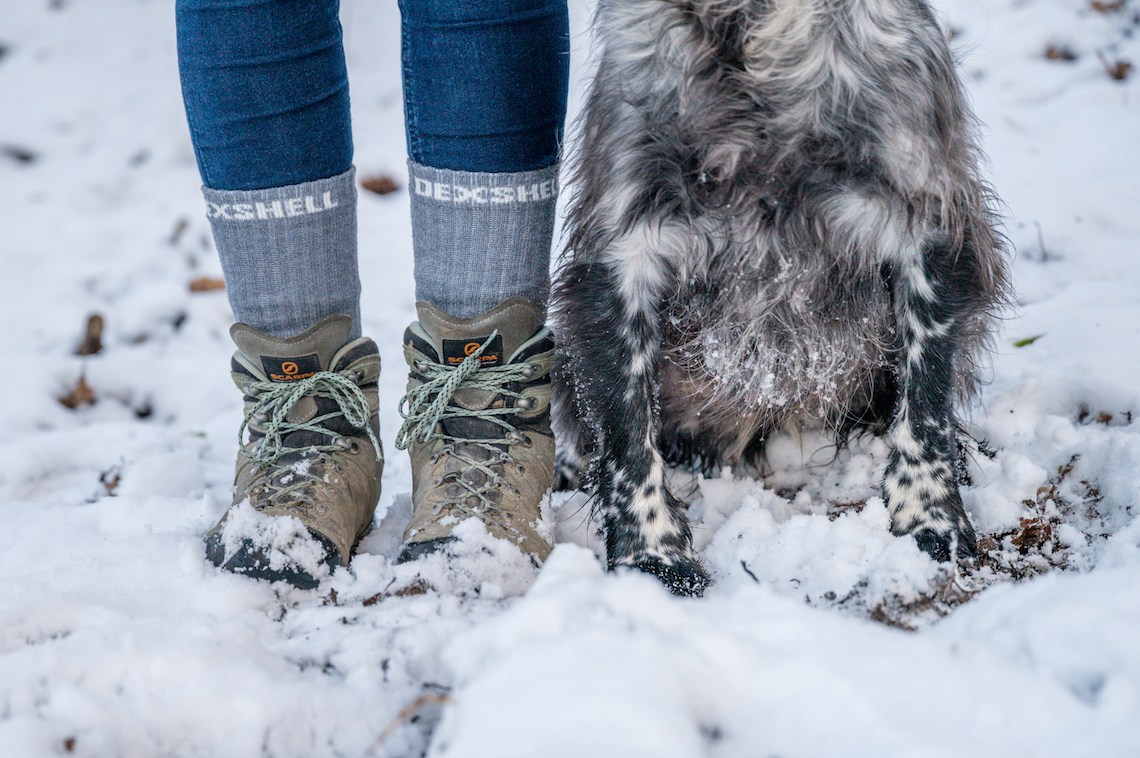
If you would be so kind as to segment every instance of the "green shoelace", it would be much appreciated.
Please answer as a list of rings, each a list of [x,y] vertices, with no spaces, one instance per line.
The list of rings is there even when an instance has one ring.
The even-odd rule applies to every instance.
[[[451,454],[462,464],[462,471],[448,473],[444,478],[460,485],[466,492],[449,504],[464,512],[483,517],[497,513],[498,505],[487,496],[493,490],[508,483],[491,467],[514,460],[509,453],[501,451],[501,445],[528,444],[529,440],[504,418],[519,413],[518,401],[528,400],[525,396],[506,387],[508,383],[532,379],[537,368],[526,364],[511,364],[499,366],[483,366],[479,358],[497,334],[497,329],[480,347],[456,366],[447,366],[422,357],[416,361],[415,368],[427,380],[403,396],[400,403],[399,412],[404,421],[396,436],[396,449],[406,449],[415,441],[425,443],[433,439],[441,439],[446,444],[437,454]],[[439,422],[459,418],[477,418],[492,422],[504,429],[504,436],[496,438],[460,438],[444,433]],[[472,410],[451,403],[453,395],[458,389],[479,389],[517,400],[514,407],[491,408]],[[459,444],[473,445],[495,455],[490,460],[478,460],[464,454],[455,447]],[[485,475],[485,483],[477,486],[466,480],[462,474],[476,469]],[[481,512],[475,512],[464,503],[472,495],[480,502]],[[437,513],[442,504],[437,504],[433,511]]]
[[[244,391],[257,399],[239,428],[239,449],[250,462],[272,468],[283,455],[303,451],[337,452],[348,448],[335,442],[343,437],[322,426],[323,422],[342,415],[351,426],[366,431],[379,459],[380,444],[369,423],[371,411],[367,398],[357,384],[344,373],[321,371],[307,378],[287,383],[253,381],[244,386]],[[297,424],[289,421],[285,417],[295,403],[305,396],[332,399],[339,409]],[[295,431],[309,431],[333,438],[332,444],[294,448],[284,444],[284,437]],[[252,453],[243,444],[244,432],[253,420],[264,419],[265,435]]]

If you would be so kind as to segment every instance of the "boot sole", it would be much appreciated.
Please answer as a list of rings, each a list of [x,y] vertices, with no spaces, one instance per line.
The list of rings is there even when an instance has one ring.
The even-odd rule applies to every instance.
[[[244,540],[239,548],[227,559],[220,531],[206,535],[205,539],[206,557],[215,565],[227,571],[249,577],[271,581],[283,581],[300,589],[315,589],[320,581],[298,566],[287,566],[278,570],[271,569],[269,560],[258,546],[248,539]],[[325,550],[326,558],[321,562],[329,567],[330,572],[342,565],[338,552],[334,544],[326,537],[310,530],[310,535],[319,542]]]
[[[447,546],[458,541],[455,537],[442,537],[418,542],[406,543],[402,548],[395,561],[398,564],[408,563],[428,555],[445,551]]]

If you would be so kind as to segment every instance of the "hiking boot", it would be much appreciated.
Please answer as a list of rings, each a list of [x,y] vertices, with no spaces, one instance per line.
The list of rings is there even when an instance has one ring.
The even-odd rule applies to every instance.
[[[301,334],[284,340],[237,323],[229,331],[238,348],[231,363],[233,381],[245,394],[245,418],[240,429],[233,505],[206,537],[206,556],[217,566],[253,577],[285,581],[302,588],[316,587],[323,563],[330,571],[349,562],[352,549],[370,526],[379,497],[383,459],[377,415],[377,380],[381,369],[377,345],[367,337],[348,342],[353,320],[341,315],[329,317]],[[297,518],[304,529],[288,530],[288,519],[257,520],[256,515]],[[248,428],[250,440],[242,445],[242,436]]]
[[[405,357],[410,369],[408,388],[399,408],[405,420],[397,436],[397,448],[410,448],[413,480],[413,515],[397,562],[405,562],[455,543],[454,526],[466,519],[479,519],[491,535],[512,542],[538,566],[551,551],[550,527],[542,518],[541,503],[551,485],[555,444],[550,424],[550,372],[555,352],[551,331],[542,325],[543,312],[526,298],[514,297],[481,315],[465,319],[451,317],[426,302],[417,303],[419,319],[404,332]]]

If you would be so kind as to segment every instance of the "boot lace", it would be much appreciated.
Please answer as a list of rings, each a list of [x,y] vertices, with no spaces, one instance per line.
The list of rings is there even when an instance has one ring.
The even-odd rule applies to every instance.
[[[320,371],[307,378],[287,383],[253,381],[244,385],[244,391],[257,399],[239,427],[239,449],[246,459],[267,470],[266,483],[273,492],[268,500],[275,500],[304,485],[304,471],[294,465],[278,465],[281,458],[292,453],[334,453],[349,449],[352,443],[322,424],[341,415],[352,426],[365,431],[376,452],[376,459],[380,459],[380,444],[369,423],[371,410],[367,397],[352,378],[345,372]],[[302,397],[328,398],[336,403],[337,410],[297,423],[288,421],[286,415]],[[293,447],[285,444],[284,437],[296,431],[314,432],[330,438],[330,444]],[[250,452],[243,443],[245,430],[252,422],[264,423],[265,435]],[[296,473],[297,477],[277,477],[288,471]]]
[[[480,389],[519,401],[526,400],[525,395],[507,388],[508,383],[531,380],[537,367],[526,364],[483,366],[479,358],[498,333],[497,329],[481,346],[456,366],[444,365],[423,357],[417,360],[414,368],[427,379],[402,397],[399,408],[403,423],[398,431],[395,444],[398,449],[406,449],[415,441],[425,443],[438,438],[445,444],[435,455],[452,455],[460,464],[462,469],[444,475],[435,485],[454,482],[463,489],[459,497],[433,506],[433,514],[445,505],[469,515],[492,519],[505,526],[505,515],[490,496],[491,492],[508,483],[493,466],[514,461],[509,448],[517,444],[529,445],[529,439],[506,419],[516,415],[520,409],[516,406],[471,410],[450,402],[458,389]],[[461,438],[447,434],[440,422],[458,418],[476,418],[489,421],[504,429],[503,437]],[[464,448],[482,449],[492,456],[481,461],[465,452]],[[477,470],[484,475],[483,483],[476,485],[463,475]],[[474,498],[475,505],[467,505]]]

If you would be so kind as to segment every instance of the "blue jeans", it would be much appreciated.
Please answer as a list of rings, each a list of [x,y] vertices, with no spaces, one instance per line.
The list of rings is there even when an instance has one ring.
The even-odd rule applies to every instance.
[[[177,0],[178,54],[184,98],[192,140],[204,184],[215,190],[254,190],[318,180],[346,172],[353,163],[348,88],[337,0]],[[414,162],[431,167],[476,172],[517,172],[547,167],[558,160],[566,108],[569,38],[566,0],[401,0],[405,116],[409,154]]]

